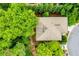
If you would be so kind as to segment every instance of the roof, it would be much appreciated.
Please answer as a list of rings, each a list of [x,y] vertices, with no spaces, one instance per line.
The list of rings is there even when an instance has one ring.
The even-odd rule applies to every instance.
[[[36,28],[36,41],[43,41],[56,40],[61,40],[61,36],[63,33],[67,33],[67,17],[39,17],[39,22]]]

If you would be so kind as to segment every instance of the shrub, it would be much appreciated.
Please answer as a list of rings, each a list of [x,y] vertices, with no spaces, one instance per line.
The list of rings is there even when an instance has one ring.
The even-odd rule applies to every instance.
[[[2,9],[0,9],[0,17],[5,15],[5,11]]]
[[[64,53],[60,46],[59,42],[53,41],[52,42],[48,42],[40,43],[37,47],[37,55],[40,56],[53,56],[51,55],[56,56],[63,56],[64,54]]]
[[[12,54],[16,56],[25,56],[26,54],[25,50],[27,49],[25,48],[24,44],[17,42],[17,44],[10,50],[12,50]]]
[[[37,48],[37,55],[40,56],[52,56],[52,51],[45,45],[47,44],[41,43],[40,43]]]
[[[60,41],[58,41],[62,44],[66,44],[67,40],[67,35],[63,35],[62,38],[63,39]]]
[[[45,17],[48,17],[49,16],[49,12],[47,12],[43,13],[44,18]]]
[[[59,42],[55,41],[51,42],[48,44],[51,51],[52,51],[52,55],[55,56],[63,56],[64,54],[64,53]]]
[[[7,48],[5,49],[1,49],[0,52],[0,56],[25,56],[26,54],[26,49],[23,43],[16,42],[18,43],[11,49]]]
[[[0,8],[6,10],[9,8],[10,4],[8,3],[0,3]]]

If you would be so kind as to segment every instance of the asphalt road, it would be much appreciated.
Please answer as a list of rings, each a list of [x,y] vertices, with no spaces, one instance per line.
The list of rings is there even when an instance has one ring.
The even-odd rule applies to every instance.
[[[77,25],[71,32],[69,37],[67,47],[68,47],[68,51],[70,56],[79,56],[79,25]]]

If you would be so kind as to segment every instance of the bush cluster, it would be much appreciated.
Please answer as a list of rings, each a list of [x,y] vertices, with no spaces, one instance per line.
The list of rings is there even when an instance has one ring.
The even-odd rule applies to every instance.
[[[51,41],[53,42],[47,42],[39,43],[36,49],[37,49],[37,55],[40,56],[63,56],[64,54],[63,49],[61,49],[61,47],[60,43],[56,41]]]
[[[30,51],[29,45],[31,44],[28,45],[28,43],[29,37],[33,35],[34,34],[34,30],[33,30],[36,26],[37,22],[37,18],[32,10],[29,10],[25,9],[24,4],[11,4],[7,11],[6,11],[2,9],[0,9],[0,54],[3,55],[19,55],[17,56],[22,55],[26,55],[27,52],[25,51],[28,50]],[[26,49],[27,48],[29,49]]]
[[[61,4],[49,4],[49,3],[37,4],[32,6],[30,4],[29,6],[26,6],[28,9],[32,9],[33,11],[35,11],[36,14],[41,14],[41,16],[46,16],[47,17],[47,16],[50,16],[51,14],[55,14],[57,13],[60,14],[61,16],[68,17],[68,24],[69,26],[74,25],[75,23],[79,22],[79,17],[78,17],[79,16],[78,13],[79,13],[78,9],[79,10],[79,4],[77,3],[76,4],[71,4],[71,3],[64,3],[63,4],[61,3]],[[49,13],[49,15],[46,14]],[[30,6],[30,7],[29,6]],[[29,8],[28,7],[29,7]],[[44,14],[44,15],[43,15]]]

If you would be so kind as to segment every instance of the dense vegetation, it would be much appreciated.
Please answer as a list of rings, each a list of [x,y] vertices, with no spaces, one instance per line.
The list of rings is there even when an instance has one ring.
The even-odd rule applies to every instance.
[[[7,11],[6,11],[2,9],[0,9],[0,55],[18,55],[16,56],[22,55],[20,56],[25,55],[29,55],[27,54],[28,52],[30,56],[31,55],[30,51],[30,47],[29,44],[30,46],[29,37],[33,35],[34,33],[33,29],[36,27],[37,22],[37,18],[32,10],[27,10],[22,6],[25,4],[11,4]]]
[[[79,22],[79,16],[78,18],[79,14],[78,16],[79,11],[78,13],[79,8],[79,4],[49,4],[45,3],[43,4],[33,4],[35,5],[27,4],[0,4],[0,56],[10,56],[8,55],[13,56],[13,55],[16,56],[31,56],[32,54],[30,43],[30,37],[35,34],[34,30],[38,21],[38,18],[35,16],[42,16],[47,17],[56,16],[54,15],[59,16],[64,16],[68,17],[68,24],[69,26],[74,24],[78,22]],[[63,50],[61,48],[61,44],[65,44],[67,41],[67,34],[66,36],[62,36],[62,41],[57,41],[43,42],[39,42],[36,46],[36,55],[39,56],[63,56],[64,54]]]
[[[53,42],[44,42],[39,44],[37,48],[37,55],[40,56],[63,56],[64,54],[63,50],[61,48],[60,43],[56,41],[51,41]]]
[[[63,3],[59,4],[52,4],[44,3],[42,4],[32,5],[28,5],[26,6],[28,10],[29,9],[33,9],[31,10],[35,11],[36,14],[40,14],[42,16],[50,16],[54,14],[57,14],[58,16],[61,15],[59,16],[64,16],[68,17],[68,25],[70,26],[75,24],[75,23],[79,22],[79,16],[78,18],[79,14],[78,15],[79,11],[79,4],[73,4],[75,3],[71,4],[70,3],[64,4],[65,3],[61,4]]]

